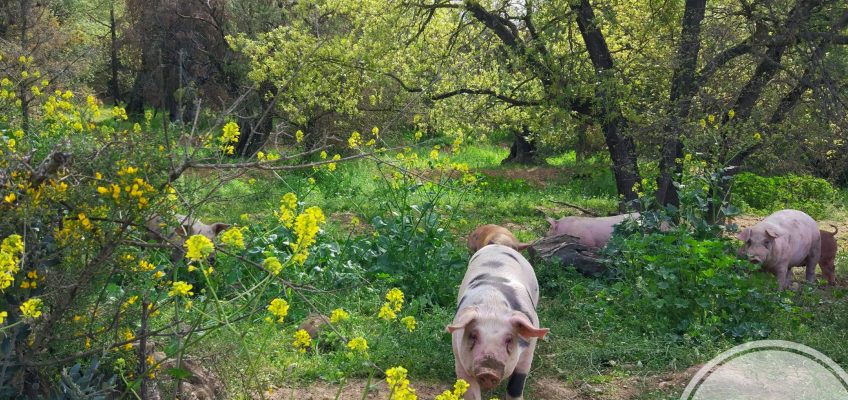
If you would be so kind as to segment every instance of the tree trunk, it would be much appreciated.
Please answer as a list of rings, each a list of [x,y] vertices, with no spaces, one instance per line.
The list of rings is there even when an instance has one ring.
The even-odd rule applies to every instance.
[[[110,4],[110,24],[111,46],[110,56],[111,78],[109,82],[109,89],[114,102],[117,103],[121,101],[121,96],[119,87],[118,76],[119,65],[118,54],[118,47],[116,29],[117,31],[114,6],[114,0]]]
[[[670,102],[674,109],[666,130],[669,135],[663,147],[660,165],[660,174],[657,180],[657,188],[656,199],[659,206],[669,206],[679,207],[679,197],[673,181],[682,174],[682,163],[678,161],[683,158],[683,145],[681,138],[683,131],[683,125],[689,116],[692,99],[696,92],[695,76],[700,45],[700,37],[701,23],[705,14],[706,0],[686,0],[684,14],[682,20],[682,29],[680,46],[678,50],[671,83]]]
[[[521,132],[514,132],[514,141],[510,149],[509,155],[501,163],[502,165],[514,163],[517,164],[531,164],[535,163],[536,147],[535,143],[530,140],[530,132],[528,126],[523,126]]]
[[[252,157],[260,150],[267,140],[273,128],[273,121],[275,102],[268,98],[274,99],[276,89],[267,81],[261,84],[259,89],[256,94],[257,99],[247,104],[253,104],[254,110],[247,109],[247,113],[251,117],[239,118],[239,123],[242,134],[240,136],[234,153],[243,158]],[[268,92],[272,96],[265,96]]]
[[[638,197],[634,189],[635,185],[641,181],[637,161],[637,155],[635,143],[632,138],[623,134],[627,127],[627,122],[623,116],[617,103],[615,93],[609,93],[605,83],[613,79],[613,59],[602,32],[595,23],[595,15],[589,0],[582,0],[572,4],[572,9],[576,14],[578,26],[593,65],[602,84],[596,85],[595,98],[600,108],[595,118],[601,120],[603,133],[612,161],[618,194],[624,198],[619,207],[622,212],[628,204],[640,208],[636,201]]]

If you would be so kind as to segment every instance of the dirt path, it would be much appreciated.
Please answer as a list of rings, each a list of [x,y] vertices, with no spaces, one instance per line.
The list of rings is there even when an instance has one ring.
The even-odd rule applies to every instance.
[[[700,366],[695,366],[685,371],[644,377],[636,376],[616,379],[606,383],[594,383],[582,382],[568,383],[553,377],[531,377],[525,395],[525,400],[637,400],[645,393],[659,391],[670,396],[674,396],[681,391]],[[274,388],[265,394],[267,399],[276,400],[296,399],[301,400],[331,400],[335,399],[339,389],[338,385],[321,382],[316,382],[306,387],[290,387]],[[419,399],[431,400],[444,391],[450,389],[449,384],[424,381],[413,381],[410,385],[415,389]],[[361,400],[366,383],[366,379],[355,379],[346,383],[338,399],[343,400]],[[366,399],[388,399],[388,389],[384,380],[373,382]],[[504,393],[498,392],[484,393],[484,399],[502,398]]]

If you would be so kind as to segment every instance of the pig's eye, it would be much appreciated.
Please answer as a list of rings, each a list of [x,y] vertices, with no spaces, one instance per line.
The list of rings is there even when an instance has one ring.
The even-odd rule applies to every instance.
[[[750,239],[748,239],[746,243],[750,246],[752,244],[752,240]]]
[[[513,338],[510,336],[505,339],[505,345],[507,346],[511,346],[513,342]]]

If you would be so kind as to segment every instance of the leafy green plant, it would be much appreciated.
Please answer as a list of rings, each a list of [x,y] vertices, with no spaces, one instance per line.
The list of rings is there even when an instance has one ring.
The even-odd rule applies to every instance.
[[[731,242],[726,239],[697,240],[689,232],[680,229],[670,232],[614,237],[604,252],[619,275],[612,284],[598,293],[599,306],[615,310],[635,329],[645,332],[695,336],[714,335],[727,335],[737,338],[760,338],[768,335],[767,317],[779,310],[777,296],[767,291],[768,280],[752,276],[753,266],[732,256]]]

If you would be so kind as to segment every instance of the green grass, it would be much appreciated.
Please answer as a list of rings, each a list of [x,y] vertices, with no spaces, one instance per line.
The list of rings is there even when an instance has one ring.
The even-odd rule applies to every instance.
[[[605,283],[551,266],[536,266],[543,290],[538,312],[543,325],[551,329],[550,337],[538,345],[533,375],[554,377],[578,386],[580,381],[603,385],[630,376],[651,376],[683,369],[704,362],[738,343],[729,338],[690,340],[638,333],[613,326],[593,325],[599,316],[586,315],[584,288]],[[617,205],[612,174],[603,156],[577,162],[573,152],[551,157],[542,166],[500,166],[508,150],[502,146],[478,143],[455,155],[441,154],[449,162],[466,162],[482,178],[479,186],[451,189],[442,197],[440,212],[447,214],[446,234],[451,236],[459,252],[464,252],[464,236],[479,224],[492,223],[508,225],[521,240],[530,241],[543,235],[548,228],[543,216],[559,217],[580,212],[550,200],[575,204],[604,214],[613,212]],[[319,205],[329,217],[324,241],[345,241],[352,229],[344,215],[353,214],[365,222],[382,211],[378,203],[386,198],[381,179],[395,170],[366,159],[342,164],[335,173],[304,171],[278,175],[254,173],[227,182],[201,212],[208,218],[245,224],[271,217],[283,194],[294,190],[307,205]],[[342,326],[346,334],[387,339],[369,342],[371,360],[384,369],[400,364],[409,369],[413,387],[416,380],[444,382],[445,388],[455,379],[449,335],[443,331],[455,311],[451,305],[422,306],[413,297],[403,315],[415,315],[420,327],[412,334],[388,325],[374,324],[374,319],[391,280],[377,280],[309,294],[324,312],[344,306],[354,317]],[[255,377],[245,380],[241,361],[221,360],[222,371],[233,392],[257,390],[252,385],[306,385],[318,379],[335,383],[343,376],[365,378],[370,369],[361,365],[344,368],[343,349],[319,349],[317,353],[297,354],[290,349],[291,336],[299,323],[310,310],[300,303],[294,307],[284,327],[247,321],[237,326],[250,353],[238,355],[231,333],[224,331],[211,338],[205,352],[212,354],[231,354],[238,360],[250,357]],[[774,329],[769,338],[797,341],[822,351],[844,366],[848,366],[848,303],[845,289],[828,289],[794,296],[794,313],[774,315],[770,322]],[[645,390],[640,399],[670,398],[667,391]],[[834,218],[844,218],[845,195],[841,203],[832,207]],[[190,176],[199,189],[210,183],[210,177]],[[840,252],[838,272],[844,276],[848,253]],[[528,179],[535,167],[545,179]],[[425,160],[430,149],[414,150]],[[456,288],[458,281],[444,281],[445,287]],[[309,176],[317,181],[313,186],[306,182]],[[249,214],[247,222],[240,219],[241,214]]]

